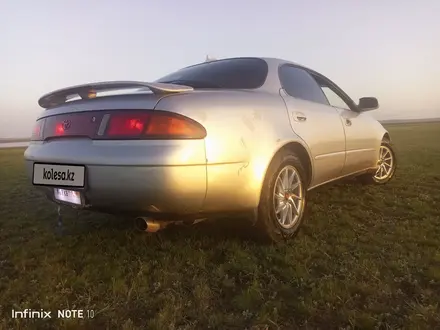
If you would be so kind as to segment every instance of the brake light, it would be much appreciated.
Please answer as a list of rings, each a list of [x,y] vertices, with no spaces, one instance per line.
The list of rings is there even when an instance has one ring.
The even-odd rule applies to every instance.
[[[64,123],[58,123],[56,126],[55,131],[55,135],[63,135],[65,130],[63,124]]]
[[[115,114],[110,116],[110,120],[108,128],[107,135],[112,137],[119,136],[133,136],[133,137],[141,135],[148,120],[148,114]]]
[[[202,125],[188,117],[178,114],[170,112],[154,110],[115,110],[105,111],[100,110],[98,111],[87,111],[75,113],[69,113],[49,116],[39,120],[35,124],[32,134],[31,140],[48,140],[56,138],[88,138],[94,140],[159,139],[201,139],[206,137],[206,130]]]
[[[147,138],[167,139],[171,138],[180,139],[200,139],[206,137],[206,131],[203,126],[191,119],[178,114],[155,110],[150,112],[136,112],[111,114],[106,132],[105,137],[110,138]]]
[[[38,120],[35,124],[33,129],[31,137],[31,141],[35,141],[42,140],[43,134],[43,128],[44,120]]]

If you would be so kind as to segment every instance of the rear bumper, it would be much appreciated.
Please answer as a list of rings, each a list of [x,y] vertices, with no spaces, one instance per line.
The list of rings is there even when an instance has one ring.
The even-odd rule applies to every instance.
[[[87,208],[113,212],[119,211],[136,213],[140,215],[154,213],[190,214],[199,212],[202,208],[206,193],[206,167],[203,140],[181,141],[93,141],[85,139],[56,141],[42,143],[32,143],[25,152],[26,165],[28,177],[32,181],[34,162],[86,165],[86,187],[82,190]],[[53,200],[53,187],[42,187],[37,187],[45,192],[49,199]]]

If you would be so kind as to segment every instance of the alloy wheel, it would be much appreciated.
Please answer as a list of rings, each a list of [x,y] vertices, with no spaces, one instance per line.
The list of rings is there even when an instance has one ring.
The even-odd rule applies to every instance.
[[[302,182],[299,174],[295,167],[287,164],[279,173],[275,182],[273,197],[273,202],[276,218],[279,224],[286,229],[292,228],[299,220],[303,212],[305,202]]]
[[[375,180],[384,180],[386,179],[392,174],[393,170],[394,163],[393,154],[391,150],[386,146],[382,145],[380,148],[379,156],[378,165],[379,166],[374,176]]]

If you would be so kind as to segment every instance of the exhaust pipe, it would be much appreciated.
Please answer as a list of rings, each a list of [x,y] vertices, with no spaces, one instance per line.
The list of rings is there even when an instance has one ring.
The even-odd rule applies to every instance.
[[[206,218],[201,218],[189,221],[162,221],[154,220],[153,218],[145,217],[137,217],[134,222],[135,226],[136,229],[140,231],[147,232],[156,232],[172,224],[179,225],[193,225],[197,223],[208,219]]]
[[[135,228],[141,231],[152,232],[156,232],[163,228],[165,226],[159,222],[147,217],[139,217],[135,218]]]

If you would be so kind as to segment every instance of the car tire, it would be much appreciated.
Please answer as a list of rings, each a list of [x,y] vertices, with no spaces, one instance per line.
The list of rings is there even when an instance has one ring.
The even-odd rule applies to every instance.
[[[394,176],[396,171],[397,165],[397,161],[395,152],[393,146],[388,141],[384,141],[381,143],[379,159],[378,161],[380,165],[377,171],[373,173],[368,173],[361,176],[359,178],[362,183],[367,184],[382,185],[388,183]],[[383,167],[387,170],[390,168],[390,171],[386,173],[388,175],[380,175],[381,165],[384,164]],[[388,161],[389,157],[391,160],[390,167],[388,167],[385,162]]]
[[[258,211],[257,221],[256,225],[260,238],[269,242],[280,242],[294,237],[298,232],[304,220],[304,216],[306,204],[307,182],[305,171],[299,157],[293,154],[285,153],[281,153],[274,158],[269,167],[263,184]],[[282,199],[280,191],[285,188],[283,183],[290,183],[289,178],[292,183],[288,188],[293,191],[284,191],[284,196]],[[288,225],[280,223],[284,220],[289,221]],[[291,189],[298,183],[300,184],[297,188]],[[287,181],[284,181],[286,173],[288,177]]]

